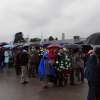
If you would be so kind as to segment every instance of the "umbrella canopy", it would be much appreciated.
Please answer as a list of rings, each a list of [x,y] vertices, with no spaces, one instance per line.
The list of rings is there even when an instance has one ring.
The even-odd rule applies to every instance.
[[[33,47],[31,46],[38,48],[39,48],[43,45],[39,44],[32,44],[29,46]]]
[[[19,44],[14,44],[13,46],[13,50],[14,49],[22,48],[24,46]]]
[[[0,43],[0,46],[8,45],[9,44],[5,42],[1,42],[3,43]]]
[[[52,44],[47,47],[48,49],[53,48],[63,48],[61,45],[57,44]]]
[[[7,44],[9,45],[5,45],[2,47],[7,48],[13,48],[13,45]]]
[[[100,45],[100,31],[99,33],[95,33],[89,36],[86,41],[86,44],[99,45]]]
[[[50,45],[50,43],[46,43],[46,45],[44,42],[43,47],[46,48]]]
[[[65,44],[64,47],[70,49],[80,49],[82,47],[77,44]]]

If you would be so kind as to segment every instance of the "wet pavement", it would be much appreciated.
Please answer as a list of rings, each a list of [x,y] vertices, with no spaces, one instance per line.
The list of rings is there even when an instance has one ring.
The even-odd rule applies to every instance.
[[[55,87],[47,89],[43,89],[41,86],[41,84],[39,80],[40,79],[35,78],[31,79],[30,80],[29,84],[25,85],[20,84],[19,77],[15,77],[17,76],[13,73],[10,73],[6,74],[0,74],[0,100],[86,100],[87,92],[87,90],[88,88],[86,83],[78,85],[73,86],[67,85],[67,86],[62,88],[61,86],[61,88]]]

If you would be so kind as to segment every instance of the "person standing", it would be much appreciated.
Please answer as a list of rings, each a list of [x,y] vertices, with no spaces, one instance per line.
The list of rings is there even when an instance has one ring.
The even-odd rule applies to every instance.
[[[75,70],[76,76],[78,80],[78,82],[82,82],[83,84],[84,80],[84,61],[83,61],[80,53],[77,53],[75,56]]]
[[[20,61],[21,71],[21,83],[23,84],[28,83],[28,79],[27,81],[28,77],[28,70],[27,72],[29,60],[29,55],[27,51],[23,49],[21,52],[20,57],[20,59],[21,63]]]
[[[32,53],[30,62],[31,66],[30,70],[32,70],[30,72],[32,73],[29,73],[33,75],[31,76],[36,76],[38,72],[38,69],[39,57],[38,53],[35,49],[34,53]]]
[[[54,69],[52,65],[51,67],[51,64],[49,62],[48,51],[47,50],[43,53],[43,57],[41,58],[38,70],[41,82],[43,83],[43,88],[48,88],[48,84],[50,81],[50,76],[54,76],[55,78],[55,74],[56,74]]]
[[[8,71],[9,67],[9,62],[10,58],[9,49],[6,49],[4,53],[4,62],[6,71]]]
[[[65,74],[64,73],[67,68],[68,66],[69,68],[68,62],[69,64],[68,59],[69,58],[67,58],[65,53],[63,49],[60,49],[58,52],[55,65],[56,73],[57,77],[56,75],[56,85],[62,87],[64,86],[66,82],[64,81],[66,81],[65,78]]]
[[[89,57],[89,58],[86,64],[85,74],[88,81],[88,84],[89,88],[87,100],[100,100],[100,48],[98,47],[95,48],[95,53]]]
[[[3,70],[4,64],[4,52],[2,48],[0,48],[0,72],[4,71]]]
[[[16,73],[16,74],[18,77],[21,73],[21,61],[20,57],[21,53],[20,49],[17,49],[17,50],[14,57],[14,61]]]
[[[75,68],[74,59],[74,55],[71,50],[70,53],[71,51],[70,56],[71,62],[70,75],[70,85],[75,85],[75,76],[74,78]]]

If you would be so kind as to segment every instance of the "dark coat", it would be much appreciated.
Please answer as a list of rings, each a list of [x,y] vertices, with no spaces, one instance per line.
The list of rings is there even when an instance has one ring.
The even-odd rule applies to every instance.
[[[22,52],[20,56],[20,62],[21,66],[25,66],[28,65],[29,60],[29,56],[27,52]]]
[[[0,65],[4,60],[4,52],[2,51],[0,51]]]
[[[86,66],[85,75],[88,81],[100,81],[100,60],[98,63],[96,55],[91,55],[93,56],[90,56],[86,64]]]
[[[96,81],[100,83],[100,59],[97,63],[97,64],[94,70],[95,70]]]
[[[20,60],[21,53],[19,53],[16,55],[15,62],[15,66],[18,67],[21,65],[21,58]]]

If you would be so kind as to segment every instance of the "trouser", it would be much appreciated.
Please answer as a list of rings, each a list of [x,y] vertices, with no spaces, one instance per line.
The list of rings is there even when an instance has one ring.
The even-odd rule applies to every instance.
[[[64,75],[62,72],[63,71],[56,71],[56,83],[54,83],[58,86],[64,86],[65,82]]]
[[[16,75],[20,75],[21,73],[21,67],[19,66],[15,66],[16,71]]]
[[[97,81],[96,84],[96,91],[95,96],[96,94],[96,100],[100,100],[100,81]]]
[[[76,75],[78,79],[78,81],[79,81],[83,82],[84,80],[84,69],[82,68],[77,68],[76,71]]]
[[[27,81],[28,77],[27,72],[27,66],[21,66],[21,81],[24,82],[22,81]]]
[[[2,63],[4,62],[0,62],[0,71],[3,71],[4,64]]]
[[[71,69],[70,76],[70,84],[73,85],[74,83],[74,69]]]
[[[96,100],[95,91],[95,82],[91,81],[88,81],[88,84],[89,88],[87,100]]]
[[[88,81],[88,84],[89,88],[87,100],[100,100],[100,81],[96,82],[98,81]]]
[[[38,65],[36,64],[30,64],[28,69],[28,73],[29,77],[31,77],[37,75],[38,71]]]
[[[9,69],[9,63],[5,63],[5,71],[7,71],[8,73]]]
[[[38,75],[38,70],[39,62],[37,62],[35,66],[36,66],[36,72]]]
[[[35,74],[34,69],[34,65],[33,64],[29,64],[28,69],[28,76],[31,77]]]

